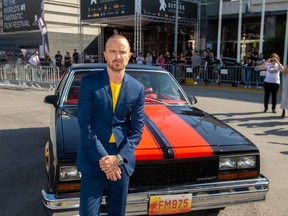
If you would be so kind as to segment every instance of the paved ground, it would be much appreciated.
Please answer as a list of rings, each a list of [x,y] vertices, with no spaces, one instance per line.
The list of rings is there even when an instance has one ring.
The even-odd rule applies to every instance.
[[[30,216],[37,216],[45,214],[41,201],[41,197],[40,193],[41,189],[46,187],[46,180],[44,162],[44,146],[48,137],[49,132],[48,128],[49,120],[49,105],[43,103],[43,96],[53,93],[51,92],[24,88],[7,88],[0,86],[0,174],[0,207],[1,211],[0,215],[7,216],[13,215]],[[263,109],[263,90],[246,89],[224,86],[220,87],[208,85],[210,86],[184,86],[185,91],[189,94],[193,94],[198,98],[198,102],[195,106],[215,115],[244,134],[259,147],[261,154],[261,171],[270,181],[270,189],[266,201],[257,203],[228,207],[220,213],[220,216],[267,216],[286,216],[288,211],[288,199],[287,195],[288,187],[287,181],[288,177],[288,165],[287,161],[288,151],[288,118],[284,119],[280,118],[280,110],[278,105],[277,110],[278,114],[269,113],[262,113]]]
[[[287,182],[288,176],[288,165],[287,161],[288,153],[288,118],[284,119],[280,117],[282,111],[277,105],[277,114],[271,113],[271,106],[267,113],[261,112],[264,110],[263,103],[264,96],[263,90],[254,89],[234,88],[227,86],[223,87],[213,86],[195,86],[191,87],[183,86],[187,93],[197,96],[198,102],[195,106],[214,115],[218,118],[224,121],[239,131],[246,136],[259,147],[261,155],[261,173],[265,175],[270,181],[270,189],[265,202],[256,203],[229,207],[220,212],[220,216],[271,216],[284,216],[288,215],[288,198],[287,194],[288,190],[288,186]],[[278,102],[280,103],[282,95],[278,94]]]

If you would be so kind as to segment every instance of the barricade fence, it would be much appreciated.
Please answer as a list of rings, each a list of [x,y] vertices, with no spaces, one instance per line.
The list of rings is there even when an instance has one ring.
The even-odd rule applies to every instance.
[[[242,84],[246,87],[256,86],[256,88],[263,87],[264,81],[266,75],[266,71],[261,71],[257,70],[253,67],[233,66],[222,66],[220,72],[217,72],[214,65],[209,65],[208,66],[206,62],[202,62],[199,66],[193,67],[190,65],[184,64],[180,64],[176,65],[174,71],[178,72],[174,75],[177,80],[182,80],[193,79],[194,82],[201,83],[207,83],[205,84],[212,83],[210,84],[222,82],[226,83],[230,83],[234,86],[239,86],[237,85]]]
[[[60,78],[59,68],[54,66],[36,66],[21,64],[5,64],[0,66],[0,79],[3,80],[3,84],[5,85],[9,85],[14,84],[22,86],[28,86],[36,88],[43,88],[43,87],[51,89],[55,88]]]
[[[266,74],[266,71],[261,71],[257,70],[253,67],[233,66],[223,66],[218,74],[214,65],[207,65],[206,61],[201,61],[200,65],[195,67],[191,65],[185,64],[152,64],[155,66],[163,68],[167,70],[175,77],[178,82],[182,83],[188,80],[193,80],[196,85],[196,82],[200,84],[217,83],[221,82],[226,83],[230,83],[236,87],[241,83],[242,84],[249,88],[253,85],[260,89],[263,85]],[[28,86],[37,88],[48,87],[49,90],[55,88],[60,78],[60,72],[58,66],[34,66],[22,64],[4,64],[0,66],[0,84],[2,80],[4,85],[17,84],[23,86]]]

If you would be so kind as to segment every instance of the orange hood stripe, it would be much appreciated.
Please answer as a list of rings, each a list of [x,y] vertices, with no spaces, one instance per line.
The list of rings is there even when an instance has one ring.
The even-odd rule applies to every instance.
[[[186,122],[175,113],[173,112],[165,106],[147,106],[145,109],[145,113],[149,118],[158,128],[169,143],[173,149],[174,153],[174,158],[179,158],[200,157],[209,156],[213,155],[213,151],[211,147],[201,135]]]

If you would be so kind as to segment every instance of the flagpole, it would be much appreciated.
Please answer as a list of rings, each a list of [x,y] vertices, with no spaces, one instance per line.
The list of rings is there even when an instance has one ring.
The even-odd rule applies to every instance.
[[[221,41],[221,37],[222,21],[222,16],[223,4],[223,0],[220,0],[219,9],[218,27],[218,33],[217,48],[217,55],[216,55],[219,60],[220,57]]]
[[[179,7],[178,9],[179,5],[179,0],[176,0],[176,5],[175,20],[175,24],[174,39],[174,52],[177,53],[179,52],[177,52],[178,46],[177,48],[178,42],[178,13]]]
[[[240,0],[239,3],[239,12],[238,25],[238,29],[237,44],[237,62],[241,63],[239,62],[241,62],[240,58],[241,52],[241,35],[242,19],[242,0]]]
[[[285,68],[287,64],[287,60],[288,44],[288,1],[287,3],[287,7],[286,22],[286,28],[285,33],[286,31],[285,35],[284,50],[283,61],[283,65]]]
[[[260,35],[259,48],[259,53],[263,53],[263,42],[264,28],[265,12],[265,8],[266,0],[263,0],[262,5],[261,21],[260,31]]]

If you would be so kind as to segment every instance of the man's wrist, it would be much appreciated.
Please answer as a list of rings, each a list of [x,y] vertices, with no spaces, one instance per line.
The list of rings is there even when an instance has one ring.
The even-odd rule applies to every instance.
[[[120,166],[124,163],[124,159],[120,154],[116,154],[115,156],[117,161],[118,166]]]

